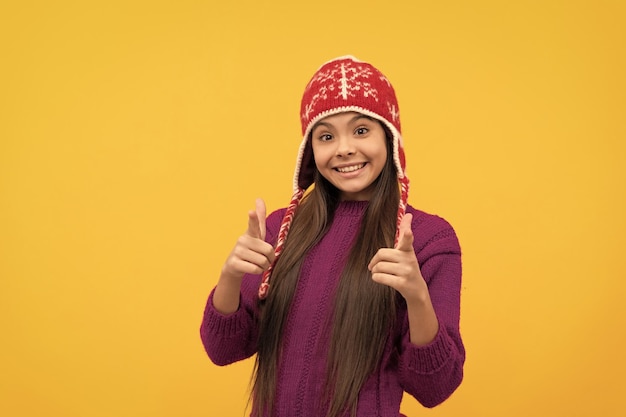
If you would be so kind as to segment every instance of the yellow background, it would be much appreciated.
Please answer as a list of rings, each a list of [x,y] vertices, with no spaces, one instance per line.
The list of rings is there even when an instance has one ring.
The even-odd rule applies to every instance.
[[[265,198],[270,210],[287,204],[300,132],[298,116],[300,94],[318,65],[335,56],[351,54],[375,64],[392,80],[399,96],[414,206],[443,216],[457,228],[464,253],[462,329],[468,353],[464,383],[447,403],[428,411],[406,396],[401,409],[410,416],[624,416],[626,229],[626,53],[625,4],[619,1],[319,1],[314,2],[212,1],[45,1],[2,2],[0,17],[0,416],[90,417],[243,416],[251,360],[219,369],[205,355],[197,334],[204,303],[257,195]]]

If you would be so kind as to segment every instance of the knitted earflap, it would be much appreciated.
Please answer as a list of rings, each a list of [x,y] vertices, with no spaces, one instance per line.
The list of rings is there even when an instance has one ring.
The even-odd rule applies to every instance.
[[[405,213],[408,199],[409,181],[405,171],[405,157],[402,140],[398,105],[394,89],[388,79],[376,68],[351,56],[344,56],[329,61],[320,67],[306,86],[301,103],[300,113],[303,138],[299,149],[293,183],[293,196],[282,221],[276,245],[274,262],[264,274],[259,290],[259,298],[263,299],[267,296],[272,270],[282,251],[293,217],[306,189],[313,184],[316,170],[309,135],[315,124],[324,118],[341,112],[357,112],[376,119],[385,125],[392,135],[393,157],[397,172],[401,195],[397,213],[396,244],[399,238],[399,225]]]

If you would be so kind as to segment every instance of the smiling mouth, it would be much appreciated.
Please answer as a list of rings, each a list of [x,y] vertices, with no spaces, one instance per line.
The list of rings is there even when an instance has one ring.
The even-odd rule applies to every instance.
[[[347,173],[356,171],[362,168],[366,165],[365,163],[361,163],[361,164],[343,167],[338,167],[334,169],[337,171],[343,173]]]

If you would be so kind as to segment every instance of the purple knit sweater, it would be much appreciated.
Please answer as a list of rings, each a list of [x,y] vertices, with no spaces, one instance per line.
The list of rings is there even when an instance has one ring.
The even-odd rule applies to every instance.
[[[465,353],[459,330],[460,291],[461,285],[461,259],[459,243],[452,227],[443,219],[417,210],[409,206],[406,211],[413,214],[414,247],[422,274],[428,285],[432,302],[439,321],[439,333],[429,345],[418,347],[410,342],[406,303],[398,303],[398,321],[385,348],[380,368],[365,383],[359,395],[357,415],[361,416],[398,417],[403,390],[410,394],[426,407],[436,406],[449,397],[462,381]],[[342,270],[342,264],[359,227],[367,202],[348,201],[340,203],[330,230],[310,252],[303,263],[301,273],[291,311],[284,332],[283,354],[285,359],[279,366],[274,417],[318,417],[322,414],[315,407],[323,388],[329,332],[323,326],[333,299],[333,293]],[[257,327],[254,320],[257,313],[257,293],[261,277],[257,275],[246,275],[242,281],[240,308],[233,314],[223,315],[215,310],[212,303],[213,292],[209,297],[200,330],[202,341],[211,360],[217,365],[226,365],[249,357],[256,353]],[[272,213],[267,220],[267,241],[274,244],[285,209]]]

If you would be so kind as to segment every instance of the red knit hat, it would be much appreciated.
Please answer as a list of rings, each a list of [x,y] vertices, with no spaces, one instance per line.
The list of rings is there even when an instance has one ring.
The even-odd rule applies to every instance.
[[[409,182],[405,170],[405,158],[402,141],[398,104],[394,90],[388,79],[376,68],[351,56],[344,56],[332,60],[321,66],[307,85],[301,103],[300,113],[303,137],[299,150],[293,183],[294,193],[283,219],[277,240],[274,262],[264,274],[259,293],[261,300],[267,296],[271,272],[282,251],[293,217],[306,189],[313,184],[316,168],[309,138],[310,133],[314,125],[323,118],[342,112],[357,112],[379,120],[392,134],[393,158],[401,188],[401,196],[398,208],[397,220],[396,243],[399,236],[399,224],[405,213],[408,197]]]

